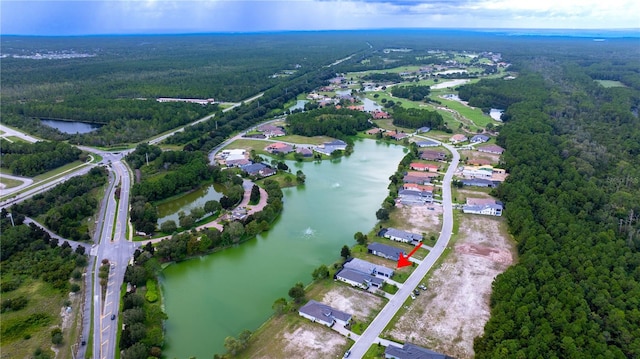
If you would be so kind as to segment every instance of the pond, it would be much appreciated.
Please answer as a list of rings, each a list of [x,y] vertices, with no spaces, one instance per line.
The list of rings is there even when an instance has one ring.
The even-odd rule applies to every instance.
[[[288,290],[297,282],[310,283],[312,271],[321,264],[331,264],[339,259],[341,246],[354,244],[354,232],[368,233],[376,223],[375,213],[388,193],[389,178],[395,171],[404,154],[404,147],[368,140],[361,140],[355,143],[354,152],[351,156],[330,161],[297,163],[287,162],[294,173],[299,169],[306,173],[307,183],[301,187],[284,189],[284,211],[270,231],[238,246],[198,259],[171,265],[163,271],[162,282],[165,308],[169,318],[166,324],[166,348],[164,354],[166,358],[210,358],[216,353],[224,353],[224,337],[237,336],[244,329],[254,331],[272,315],[272,302],[281,297],[287,298]]]
[[[297,100],[296,104],[288,108],[289,111],[298,110],[304,110],[304,105],[310,101],[304,100]]]
[[[75,121],[64,121],[58,120],[42,119],[41,123],[47,126],[55,128],[64,133],[71,134],[83,134],[91,132],[96,130],[100,128],[100,126],[92,123],[88,123]]]
[[[188,215],[192,209],[199,207],[203,207],[207,201],[214,200],[219,200],[223,197],[221,185],[210,184],[210,185],[203,186],[198,189],[166,202],[162,203],[157,206],[158,214],[158,226],[167,221],[174,220],[177,225],[179,225],[179,218],[178,213],[181,211]]]
[[[490,111],[490,116],[493,120],[502,122],[501,117],[504,111],[505,110],[491,108]]]

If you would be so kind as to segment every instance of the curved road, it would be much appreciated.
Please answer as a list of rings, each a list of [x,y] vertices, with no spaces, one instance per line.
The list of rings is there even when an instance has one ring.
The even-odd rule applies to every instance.
[[[372,344],[380,342],[379,336],[412,292],[422,280],[445,250],[449,242],[453,228],[453,218],[451,188],[451,183],[453,175],[458,165],[460,157],[458,153],[454,147],[447,144],[441,143],[453,154],[453,158],[444,177],[442,185],[443,223],[440,235],[435,245],[427,256],[417,267],[390,301],[386,305],[357,340],[350,350],[353,358],[362,358]]]

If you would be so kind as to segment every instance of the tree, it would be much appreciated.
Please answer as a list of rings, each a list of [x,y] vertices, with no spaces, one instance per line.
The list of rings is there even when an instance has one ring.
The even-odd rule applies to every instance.
[[[368,239],[366,235],[365,235],[361,232],[356,232],[354,236],[354,238],[359,245],[366,245]]]
[[[324,263],[317,268],[313,271],[312,276],[314,280],[319,280],[327,278],[329,275],[329,270],[328,268]]]
[[[128,348],[124,350],[123,357],[125,359],[147,359],[148,355],[148,351],[146,345],[140,342],[136,342]]]
[[[260,191],[258,186],[254,184],[251,190],[250,199],[250,203],[252,204],[256,204],[259,202],[260,198]]]
[[[211,201],[207,201],[204,206],[204,209],[206,213],[214,213],[220,210],[222,207],[218,201],[214,200],[209,200]]]
[[[288,304],[286,299],[284,298],[279,298],[273,303],[272,308],[277,315],[281,315],[282,314],[287,310]]]
[[[51,341],[54,345],[58,345],[62,344],[63,340],[63,336],[61,328],[57,327],[51,331]]]
[[[180,217],[179,219],[180,225],[183,228],[190,228],[195,224],[195,220],[192,215],[188,214],[190,215],[185,215]]]
[[[175,221],[173,220],[167,220],[160,225],[160,230],[165,233],[167,234],[171,234],[175,232],[177,230],[177,226]]]
[[[376,217],[377,219],[382,221],[390,219],[389,218],[389,210],[384,208],[380,208],[376,213]]]
[[[341,256],[346,259],[351,255],[351,252],[348,246],[346,245],[344,245],[341,250]]]
[[[299,282],[298,282],[289,290],[288,295],[293,299],[295,303],[299,304],[300,303],[304,300],[305,296],[305,292],[303,283]]]
[[[304,184],[306,180],[306,175],[300,170],[299,169],[296,173],[296,179],[298,184]]]

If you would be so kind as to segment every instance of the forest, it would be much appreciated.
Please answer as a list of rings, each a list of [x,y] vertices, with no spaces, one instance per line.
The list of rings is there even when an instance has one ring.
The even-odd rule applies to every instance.
[[[40,141],[35,143],[19,142],[10,142],[4,139],[0,139],[0,154],[3,158],[0,162],[1,167],[9,169],[12,174],[20,176],[31,177],[35,176],[79,159],[82,151],[75,147],[63,142]]]
[[[99,201],[94,190],[106,184],[108,176],[106,170],[100,167],[94,167],[86,175],[74,177],[55,187],[20,203],[15,204],[10,208],[13,215],[33,217],[43,216],[45,225],[54,232],[65,238],[77,241],[90,241],[90,236],[86,218],[94,215],[98,209]]]
[[[405,108],[400,105],[393,106],[393,125],[416,129],[425,126],[438,130],[447,130],[442,116],[436,111],[431,111],[423,109],[411,108]]]
[[[427,98],[430,93],[430,86],[425,86],[416,85],[414,86],[395,86],[391,89],[391,93],[393,96],[408,99],[412,101],[423,101]]]
[[[511,357],[516,358],[546,357],[551,358],[630,358],[640,356],[640,224],[638,218],[640,207],[640,161],[638,145],[640,141],[640,121],[638,117],[640,102],[639,74],[628,69],[640,69],[638,51],[609,53],[591,52],[582,59],[578,56],[589,50],[577,44],[565,56],[545,54],[534,58],[516,57],[514,64],[521,73],[515,80],[485,80],[460,88],[460,97],[474,106],[506,107],[505,123],[497,140],[506,150],[503,160],[510,177],[495,192],[504,203],[510,231],[518,242],[519,262],[495,279],[491,301],[491,317],[482,336],[476,339],[474,347],[477,358]],[[626,86],[606,88],[596,82],[604,77],[615,78]],[[603,64],[608,62],[620,64],[603,70]]]
[[[365,130],[371,127],[370,121],[371,115],[364,112],[346,109],[337,109],[333,107],[325,107],[318,109],[292,114],[286,117],[287,130],[294,134],[310,137],[322,135],[345,140],[347,136],[355,136],[357,132]]]

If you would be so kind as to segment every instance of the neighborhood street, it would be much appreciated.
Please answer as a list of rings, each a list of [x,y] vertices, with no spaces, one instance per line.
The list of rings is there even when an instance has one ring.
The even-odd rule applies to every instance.
[[[415,269],[403,285],[394,296],[386,305],[357,340],[350,350],[353,358],[362,358],[372,344],[381,342],[380,335],[397,312],[409,297],[411,293],[423,279],[447,247],[453,230],[453,215],[452,206],[451,183],[453,175],[458,165],[460,157],[459,154],[453,146],[443,143],[444,147],[451,151],[453,157],[442,182],[442,191],[443,219],[442,230],[436,244],[430,252]]]

